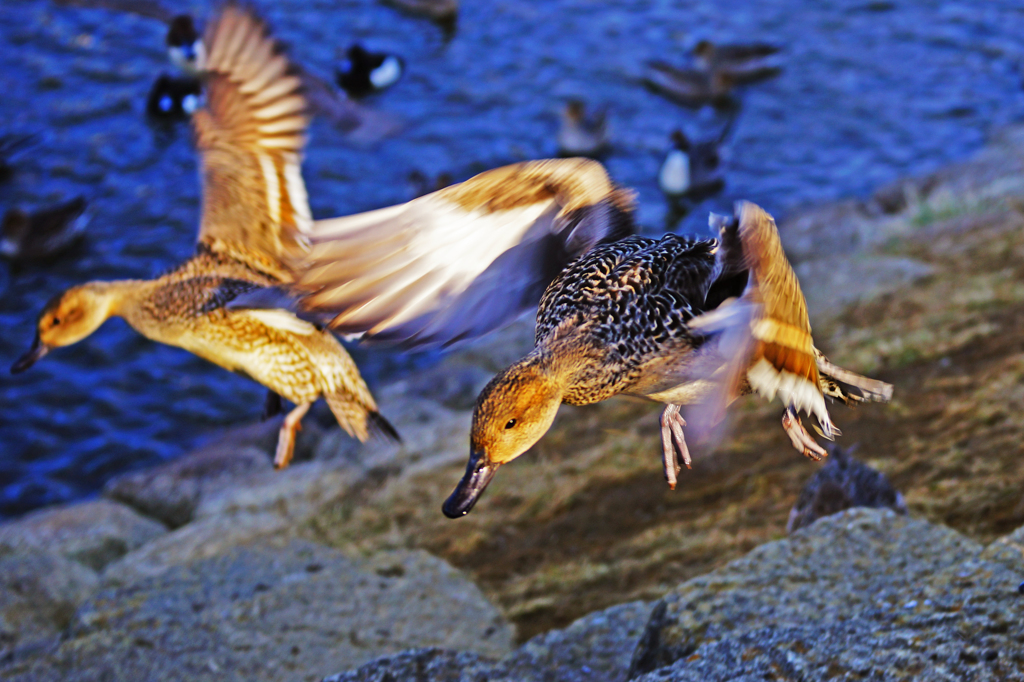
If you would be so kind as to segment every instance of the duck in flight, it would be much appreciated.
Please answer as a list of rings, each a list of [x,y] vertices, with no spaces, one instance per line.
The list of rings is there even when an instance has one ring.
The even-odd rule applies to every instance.
[[[826,409],[826,398],[848,402],[890,399],[892,387],[831,365],[814,347],[804,297],[784,253],[773,219],[754,204],[741,203],[732,218],[714,218],[720,238],[700,241],[669,234],[659,240],[632,236],[633,194],[614,185],[600,163],[582,159],[527,162],[493,170],[399,206],[314,224],[309,249],[291,264],[294,275],[288,284],[240,295],[229,306],[285,309],[337,331],[412,347],[447,346],[485,334],[538,304],[535,350],[497,376],[480,394],[474,412],[469,463],[464,477],[442,509],[451,518],[468,513],[499,467],[522,455],[547,432],[561,403],[591,404],[622,393],[666,403],[661,423],[663,467],[672,488],[682,467],[691,465],[680,406],[703,404],[711,422],[720,419],[725,406],[740,395],[752,392],[783,401],[783,426],[797,451],[816,459],[826,454],[802,426],[798,413],[814,415],[827,439],[839,434]]]
[[[73,344],[91,335],[108,317],[117,316],[151,340],[183,348],[226,369],[246,375],[296,404],[282,424],[274,464],[285,467],[292,457],[295,433],[312,402],[323,396],[343,429],[363,441],[374,433],[397,440],[397,433],[379,413],[376,403],[348,354],[331,333],[284,311],[229,310],[226,306],[233,298],[248,291],[287,283],[291,277],[283,263],[290,251],[305,251],[313,223],[299,166],[308,124],[301,77],[295,75],[263,22],[247,10],[228,4],[207,29],[205,42],[209,49],[205,71],[207,106],[194,114],[193,123],[200,159],[203,203],[196,255],[166,275],[152,280],[95,281],[71,288],[50,301],[39,316],[35,340],[30,350],[11,367],[14,374],[26,370],[52,349]]]

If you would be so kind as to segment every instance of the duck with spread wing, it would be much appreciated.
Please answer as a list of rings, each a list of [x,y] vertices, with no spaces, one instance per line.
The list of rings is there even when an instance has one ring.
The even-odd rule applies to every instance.
[[[323,396],[340,424],[350,434],[364,441],[374,432],[397,440],[397,433],[383,417],[352,359],[331,333],[284,311],[230,310],[225,305],[244,292],[287,283],[292,277],[283,264],[286,253],[304,250],[313,225],[300,167],[308,120],[300,81],[258,17],[237,6],[227,5],[207,29],[206,107],[196,112],[193,123],[200,156],[203,204],[196,255],[169,273],[154,280],[95,281],[74,287],[52,299],[39,316],[34,346],[11,368],[14,373],[26,370],[53,348],[74,344],[94,333],[110,316],[121,316],[138,332],[155,341],[183,348],[224,368],[247,375],[295,404],[281,428],[274,464],[286,467],[292,456],[295,433],[312,403]]]
[[[701,404],[712,421],[719,420],[726,404],[750,391],[784,403],[783,425],[797,451],[816,459],[826,454],[802,426],[798,413],[815,416],[826,439],[839,434],[827,411],[826,397],[848,403],[890,399],[892,386],[833,366],[814,346],[806,306],[797,278],[786,258],[772,217],[752,203],[739,203],[733,218],[712,216],[718,239],[693,239],[670,234],[656,240],[632,235],[633,194],[614,185],[599,162],[577,159],[526,162],[491,171],[396,207],[315,223],[307,250],[291,264],[295,277],[286,285],[245,294],[230,305],[281,308],[342,333],[360,333],[367,339],[395,341],[408,347],[447,346],[491,331],[539,302],[534,350],[493,379],[478,397],[473,417],[470,460],[464,477],[442,509],[453,518],[469,512],[499,467],[522,455],[548,431],[562,402],[585,406],[623,393],[666,403],[661,423],[665,477],[673,488],[681,467],[691,465],[680,406]]]

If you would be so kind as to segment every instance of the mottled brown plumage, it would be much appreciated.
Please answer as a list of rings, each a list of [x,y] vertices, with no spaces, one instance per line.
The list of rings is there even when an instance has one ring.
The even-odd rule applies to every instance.
[[[22,372],[51,348],[72,344],[91,334],[110,316],[120,316],[148,339],[183,348],[228,370],[245,374],[296,405],[283,424],[274,463],[281,468],[289,463],[299,422],[314,400],[324,396],[340,425],[362,441],[375,431],[393,437],[398,436],[378,412],[374,400],[350,357],[333,335],[283,310],[230,310],[226,304],[247,292],[286,283],[291,277],[281,261],[290,253],[304,250],[312,221],[299,168],[307,123],[299,78],[291,74],[287,61],[269,35],[265,24],[246,10],[228,4],[207,29],[208,106],[194,116],[203,185],[203,206],[197,255],[159,279],[88,283],[68,290],[48,304],[39,318],[37,340],[32,350],[11,369]]]
[[[468,513],[498,467],[520,456],[548,430],[561,402],[584,406],[622,393],[667,403],[662,419],[663,454],[666,478],[673,488],[679,468],[690,463],[678,409],[683,405],[708,404],[712,418],[720,418],[719,410],[740,395],[754,390],[770,399],[778,395],[786,407],[782,422],[797,449],[813,458],[825,454],[799,423],[799,411],[815,415],[827,437],[837,433],[825,408],[824,394],[846,401],[889,398],[892,387],[831,366],[813,346],[805,303],[797,279],[783,253],[773,219],[755,204],[739,203],[734,219],[712,219],[720,229],[720,239],[696,240],[669,234],[658,240],[636,237],[599,245],[567,267],[549,286],[539,305],[535,350],[495,378],[478,397],[471,434],[471,455],[465,476],[443,508],[447,516],[456,517]],[[844,378],[837,382],[828,372],[833,370]]]

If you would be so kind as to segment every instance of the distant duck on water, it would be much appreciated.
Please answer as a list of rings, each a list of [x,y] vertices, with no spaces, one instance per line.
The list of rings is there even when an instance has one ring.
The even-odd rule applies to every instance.
[[[721,171],[721,157],[718,140],[692,143],[681,130],[677,129],[671,135],[671,146],[661,167],[658,178],[660,188],[669,199],[676,200],[684,198],[702,198],[710,196],[722,190],[725,184]]]
[[[68,251],[81,241],[90,217],[86,214],[87,202],[83,197],[77,197],[69,201],[30,213],[18,208],[10,209],[4,216],[0,230],[0,255],[12,261],[30,261],[46,259]]]
[[[336,69],[336,80],[339,86],[351,96],[359,97],[385,90],[398,82],[404,71],[404,59],[394,54],[370,52],[357,43],[348,48],[346,56]]]
[[[587,115],[586,106],[581,100],[574,99],[567,102],[561,113],[559,130],[557,138],[560,157],[581,157],[598,158],[609,150],[608,128],[606,111],[602,109]]]
[[[157,119],[178,120],[185,120],[197,111],[203,104],[203,98],[202,85],[200,79],[189,76],[174,77],[168,74],[162,74],[154,83],[147,98],[146,110],[148,115]]]
[[[52,349],[76,343],[94,333],[110,316],[120,316],[146,338],[185,349],[226,369],[246,375],[296,404],[281,426],[274,465],[285,467],[292,457],[296,429],[314,401],[324,397],[341,427],[362,441],[374,433],[397,439],[397,433],[379,413],[376,403],[347,352],[333,335],[284,311],[230,311],[226,306],[233,298],[253,290],[286,282],[289,276],[283,263],[292,253],[305,251],[313,224],[299,165],[308,123],[299,78],[289,73],[288,63],[261,20],[235,5],[227,5],[208,28],[205,41],[209,49],[206,74],[207,106],[192,117],[200,160],[203,200],[197,254],[171,272],[154,280],[95,281],[71,288],[50,301],[39,316],[33,347],[11,367],[13,373],[25,371]]]
[[[736,119],[736,113],[734,109],[719,134],[713,138],[692,142],[681,129],[676,129],[670,136],[670,148],[659,171],[659,186],[665,195],[672,201],[686,199],[700,201],[721,191],[726,184],[722,170],[722,147],[729,134]]]

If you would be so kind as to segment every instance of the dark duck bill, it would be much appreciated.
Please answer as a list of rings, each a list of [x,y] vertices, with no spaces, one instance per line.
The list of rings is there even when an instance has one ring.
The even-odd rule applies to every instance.
[[[50,347],[43,343],[37,335],[31,348],[11,366],[11,374],[19,374],[29,369],[49,352]]]
[[[492,479],[499,465],[490,463],[482,452],[473,452],[467,465],[466,473],[443,505],[442,510],[446,517],[454,519],[467,515],[475,505]]]

